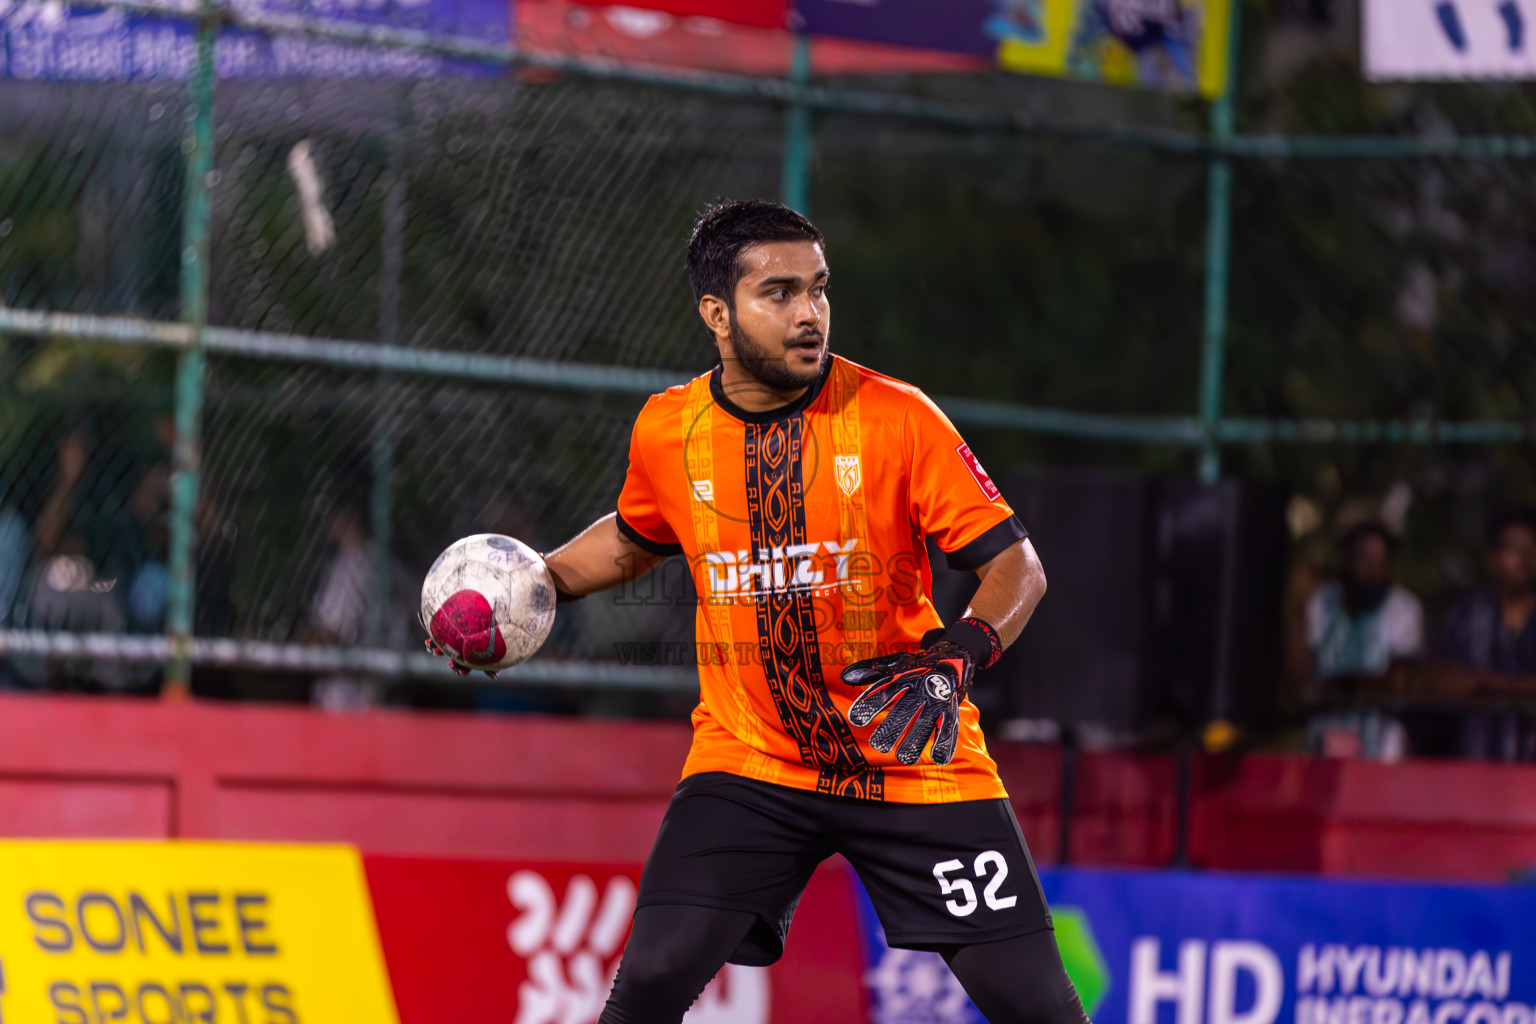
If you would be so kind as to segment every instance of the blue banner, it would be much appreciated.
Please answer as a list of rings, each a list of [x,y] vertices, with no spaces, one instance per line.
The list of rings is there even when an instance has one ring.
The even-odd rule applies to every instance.
[[[1072,870],[1041,872],[1064,961],[1095,1024],[1536,1024],[1536,887],[1372,883],[1184,873]],[[868,967],[867,980],[873,1024],[984,1024],[937,955],[887,949],[868,900],[860,894]]]
[[[806,32],[987,57],[996,53],[999,40],[989,32],[989,24],[998,14],[998,0],[946,0],[943,4],[928,0],[862,0],[853,4],[845,0],[796,0],[794,7]]]
[[[195,30],[191,22],[130,15],[120,10],[75,8],[57,0],[0,0],[0,78],[123,81],[189,77],[195,58]],[[268,36],[226,30],[216,44],[216,67],[220,78],[353,77],[414,77],[493,70],[471,62],[400,50],[347,45],[300,36]],[[386,25],[474,39],[503,46],[508,40],[512,8],[508,0],[247,0],[237,5],[253,12]]]

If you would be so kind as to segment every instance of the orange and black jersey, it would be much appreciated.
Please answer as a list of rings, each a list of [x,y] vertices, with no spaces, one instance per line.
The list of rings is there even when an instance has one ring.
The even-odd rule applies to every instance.
[[[618,527],[636,544],[656,554],[685,554],[700,596],[697,619],[701,700],[693,715],[694,737],[684,776],[715,770],[808,790],[897,802],[934,803],[1006,796],[985,746],[974,704],[963,704],[959,746],[950,764],[905,766],[867,746],[869,728],[855,730],[844,715],[857,693],[839,679],[845,665],[881,653],[914,648],[925,632],[942,624],[930,601],[931,578],[924,539],[932,536],[952,568],[976,569],[1027,534],[949,420],[920,390],[834,355],[812,387],[794,404],[761,414],[740,409],[721,389],[720,369],[651,397],[635,423],[625,484],[618,502]]]

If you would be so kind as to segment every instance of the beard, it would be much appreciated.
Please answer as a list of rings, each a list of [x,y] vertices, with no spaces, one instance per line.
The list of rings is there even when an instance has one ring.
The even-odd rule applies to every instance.
[[[806,388],[815,382],[830,356],[830,350],[825,348],[816,367],[805,371],[792,370],[782,353],[774,354],[768,347],[757,342],[743,330],[733,309],[730,315],[731,337],[736,359],[744,370],[756,381],[771,390],[783,392]],[[801,335],[798,340],[825,339],[819,331]]]
[[[1340,581],[1346,608],[1353,616],[1374,611],[1384,603],[1389,595],[1392,585],[1390,581],[1365,583],[1346,578]]]

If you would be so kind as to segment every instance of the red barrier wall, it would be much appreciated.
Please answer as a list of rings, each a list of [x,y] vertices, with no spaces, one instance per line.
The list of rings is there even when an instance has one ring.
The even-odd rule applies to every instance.
[[[6,696],[0,699],[0,834],[13,836],[168,837],[350,842],[370,852],[631,863],[643,861],[687,750],[687,727],[532,717],[484,717],[383,712],[336,716],[296,707]]]
[[[350,842],[371,853],[614,863],[643,862],[684,758],[689,732],[683,724],[387,712],[334,716],[304,708],[0,695],[0,836],[167,837]],[[1200,759],[1196,765],[1190,858],[1207,868],[1499,881],[1513,869],[1536,864],[1536,768],[1423,761],[1389,766],[1350,761],[1256,756]],[[1075,864],[1166,865],[1176,846],[1176,767],[1171,757],[1084,753],[1079,759],[1072,853]],[[1061,758],[1054,748],[998,744],[994,750],[1035,856],[1046,865],[1057,859]]]
[[[577,1020],[592,1021],[598,1016],[628,934],[640,872],[639,865],[539,864],[369,856],[364,860],[386,961],[402,1024]],[[702,996],[695,1017],[710,1020],[843,1024],[870,1020],[861,980],[865,967],[847,864],[833,857],[814,874],[795,913],[792,937],[782,958],[767,970],[726,968]]]

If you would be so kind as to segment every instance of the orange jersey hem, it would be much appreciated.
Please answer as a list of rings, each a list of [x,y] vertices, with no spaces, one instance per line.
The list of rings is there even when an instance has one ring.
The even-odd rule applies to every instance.
[[[731,735],[717,722],[696,712],[692,745],[679,780],[705,772],[721,772],[810,792],[818,792],[822,769],[781,759],[757,750]],[[923,762],[913,766],[883,765],[883,802],[906,804],[936,804],[988,799],[1008,799],[1008,793],[985,750],[963,761],[958,757],[946,767]]]

